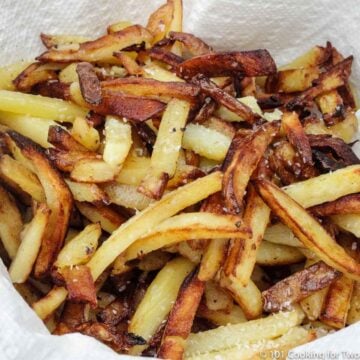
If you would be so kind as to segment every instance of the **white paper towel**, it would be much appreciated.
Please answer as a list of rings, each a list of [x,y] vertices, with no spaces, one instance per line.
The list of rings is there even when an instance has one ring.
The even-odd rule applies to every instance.
[[[360,46],[358,42],[358,20],[360,16],[360,9],[356,0],[304,0],[300,1],[284,0],[183,0],[185,9],[184,18],[184,30],[193,33],[202,38],[217,49],[224,50],[241,50],[263,48],[268,49],[279,64],[283,64],[315,45],[324,45],[328,39],[345,55],[353,54],[355,58],[352,78],[356,85],[360,79]],[[166,0],[0,0],[1,9],[0,34],[1,63],[5,64],[24,59],[32,59],[44,50],[38,36],[40,32],[78,34],[95,37],[104,33],[106,26],[120,20],[130,20],[144,25],[149,14]],[[130,359],[125,356],[121,357],[96,340],[79,334],[72,334],[59,337],[49,335],[47,329],[16,292],[7,276],[5,267],[0,262],[0,360],[55,360]],[[353,326],[300,348],[288,356],[293,359],[360,359],[360,326]]]

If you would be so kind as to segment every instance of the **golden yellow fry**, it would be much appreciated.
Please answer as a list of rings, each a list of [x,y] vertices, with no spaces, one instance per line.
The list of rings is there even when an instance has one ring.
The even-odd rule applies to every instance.
[[[0,68],[0,89],[7,90],[11,90],[11,91],[15,90],[15,85],[14,87],[13,81],[16,77],[32,63],[31,61],[21,61],[16,63],[5,66]]]
[[[331,216],[331,220],[342,229],[352,233],[353,234],[357,237],[360,237],[360,214],[345,214],[341,215],[337,215]]]
[[[55,121],[43,118],[33,117],[28,115],[12,113],[8,112],[0,111],[0,123],[8,127],[29,138],[46,149],[53,146],[47,141],[49,128],[51,126],[59,125]]]
[[[67,290],[63,287],[54,287],[48,294],[33,304],[32,307],[40,319],[44,320],[50,316],[65,300],[68,294]]]
[[[353,324],[359,321],[360,321],[360,282],[355,282],[351,300],[348,314],[346,323],[349,324]]]
[[[244,313],[239,306],[233,305],[230,311],[222,310],[216,311],[210,310],[201,304],[198,309],[197,316],[203,318],[210,320],[213,323],[220,326],[225,326],[229,324],[237,324],[242,323],[247,321]]]
[[[303,244],[298,240],[290,229],[285,225],[281,223],[279,223],[272,225],[268,226],[266,230],[264,235],[264,239],[270,242],[277,244],[295,247],[303,247]]]
[[[185,81],[174,74],[174,73],[167,70],[153,63],[152,63],[145,65],[143,68],[143,75],[144,77],[166,82],[172,81],[179,82],[183,82]]]
[[[5,90],[0,90],[0,111],[3,111],[27,115],[33,117],[39,117],[64,122],[73,122],[77,116],[84,117],[86,116],[87,112],[76,105],[60,99],[44,97],[39,95],[26,94],[17,92],[13,92]]]
[[[9,275],[13,283],[24,283],[27,279],[31,272],[41,246],[41,241],[46,229],[49,219],[50,211],[45,204],[40,204],[36,210],[33,218],[30,223],[26,225],[21,235],[21,243],[14,259],[13,260],[9,269]]]
[[[84,117],[77,116],[74,121],[72,128],[70,132],[73,137],[81,144],[86,148],[91,151],[97,151],[100,145],[100,136],[98,131],[88,123]]]
[[[101,183],[108,182],[113,180],[115,175],[114,170],[109,164],[100,159],[85,159],[81,160],[75,164],[73,169],[70,174],[70,178],[75,181],[80,182],[97,183]]]
[[[130,321],[128,331],[133,333],[142,337],[147,341],[154,335],[159,326],[169,313],[177,297],[178,292],[181,285],[186,276],[191,272],[195,265],[183,258],[176,258],[166,264],[164,268],[159,272],[147,290],[143,298]],[[145,346],[135,346],[128,352],[132,355],[140,355]]]

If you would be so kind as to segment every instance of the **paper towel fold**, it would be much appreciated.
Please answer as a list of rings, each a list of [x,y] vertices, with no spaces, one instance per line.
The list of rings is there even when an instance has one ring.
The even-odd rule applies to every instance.
[[[219,50],[250,49],[267,48],[279,64],[283,64],[315,45],[324,45],[328,39],[345,55],[353,54],[355,58],[352,78],[355,85],[360,79],[360,70],[359,66],[360,52],[357,30],[360,12],[357,0],[319,0],[315,2],[311,0],[294,1],[290,0],[279,1],[275,0],[262,1],[250,0],[184,0],[184,30],[195,34]],[[101,35],[109,24],[121,20],[130,20],[136,23],[146,24],[147,16],[165,0],[104,0],[96,2],[89,0],[1,0],[0,39],[1,63],[5,64],[24,59],[31,59],[43,51],[38,35],[42,32],[47,33],[63,33],[88,35],[94,37]],[[118,355],[101,343],[91,338],[78,334],[71,334],[59,337],[49,335],[47,329],[17,293],[11,284],[4,267],[0,261],[0,360],[57,360],[128,359],[132,357]],[[346,359],[353,358],[360,359],[360,326],[355,325],[299,348],[288,356],[293,359]]]

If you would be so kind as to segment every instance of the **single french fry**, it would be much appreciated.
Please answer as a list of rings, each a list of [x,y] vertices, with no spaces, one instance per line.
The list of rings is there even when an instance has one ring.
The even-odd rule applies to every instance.
[[[242,344],[246,343],[266,340],[275,338],[284,334],[292,328],[300,324],[304,318],[304,313],[298,308],[288,312],[281,312],[271,316],[238,324],[222,326],[212,330],[204,331],[189,336],[185,352],[185,357],[194,356],[200,354],[207,354],[213,351],[218,351]]]
[[[279,223],[272,225],[268,226],[264,234],[264,239],[270,242],[277,244],[295,247],[303,247],[303,244],[297,239],[293,233],[287,226],[282,224],[283,223]]]
[[[147,290],[139,305],[130,321],[128,331],[142,337],[147,341],[153,336],[161,323],[169,313],[177,297],[181,285],[185,278],[192,270],[194,266],[191,262],[183,258],[176,258],[168,263],[157,275]],[[128,352],[132,355],[140,355],[145,346],[135,346]]]
[[[95,206],[91,204],[84,202],[77,202],[76,205],[81,214],[93,223],[100,223],[102,229],[111,234],[125,221],[125,218],[119,214],[119,213],[108,207],[103,205],[99,205]]]
[[[44,190],[39,180],[36,175],[23,165],[19,162],[15,160],[8,155],[3,155],[0,159],[0,176],[4,181],[10,185],[13,183],[17,186],[23,191],[31,196],[35,200],[40,203],[46,201],[45,196]]]
[[[76,163],[73,169],[70,174],[70,178],[75,181],[79,182],[98,183],[103,183],[108,182],[113,180],[115,175],[113,168],[107,163],[100,159],[83,159]]]
[[[22,61],[5,66],[0,68],[0,89],[13,91],[15,88],[13,81],[19,74],[31,64],[31,62],[22,60]]]
[[[97,130],[88,123],[84,117],[76,117],[73,123],[72,130],[71,128],[70,134],[81,144],[87,149],[91,151],[97,151],[100,145],[100,136]]]
[[[95,223],[87,226],[77,235],[68,242],[66,244],[59,253],[56,260],[54,264],[55,267],[60,269],[69,266],[81,265],[87,263],[90,258],[97,248],[99,239],[101,234],[101,228],[99,223]]]
[[[215,282],[213,281],[207,281],[205,285],[204,299],[205,299],[206,308],[212,311],[216,311],[220,310],[227,311],[231,311],[233,304],[232,297]]]
[[[146,65],[143,68],[143,75],[145,78],[149,78],[160,81],[167,82],[171,81],[178,82],[184,82],[184,80],[177,76],[173,73],[155,64],[151,63]]]
[[[28,115],[12,113],[8,112],[0,111],[0,124],[5,125],[23,135],[29,138],[43,147],[48,148],[52,146],[48,141],[48,132],[50,127],[58,124],[55,121],[43,118],[33,117]]]
[[[360,283],[355,281],[353,291],[350,303],[350,307],[348,313],[346,324],[353,324],[359,321],[360,321]]]
[[[203,318],[210,320],[213,323],[220,326],[225,326],[229,324],[236,324],[246,322],[247,320],[244,313],[238,305],[233,305],[230,311],[224,310],[218,310],[216,311],[208,309],[204,304],[200,304],[197,312],[197,316]]]
[[[92,40],[88,37],[78,35],[64,34],[46,34],[42,33],[40,36],[41,40],[45,46],[49,49],[52,48],[61,48],[62,46],[69,45],[76,45]]]
[[[353,234],[357,237],[360,237],[360,214],[356,213],[351,214],[337,215],[331,216],[331,220],[342,229],[352,233]]]
[[[130,124],[118,118],[107,116],[105,123],[105,144],[103,153],[103,157],[104,161],[114,168],[117,174],[122,166],[130,150],[132,143],[131,132],[131,128]]]
[[[130,152],[125,161],[120,171],[115,178],[116,182],[120,184],[138,186],[146,174],[150,166],[150,158],[143,156],[137,156],[131,152]]]
[[[109,34],[120,31],[130,26],[132,26],[132,23],[129,21],[120,21],[118,22],[117,22],[108,26],[107,29],[107,31]]]
[[[40,204],[37,208],[33,218],[30,223],[26,225],[21,235],[22,239],[18,250],[14,259],[13,260],[9,269],[9,275],[13,283],[24,283],[27,279],[31,272],[37,256],[40,249],[42,237],[44,236],[45,230],[49,220],[50,211],[45,204]]]
[[[168,104],[162,118],[151,158],[150,167],[149,171],[144,178],[139,186],[138,191],[151,198],[158,199],[163,195],[168,179],[174,176],[179,155],[183,136],[183,129],[186,123],[190,108],[190,103],[177,99],[173,99]]]
[[[45,97],[38,95],[26,94],[4,90],[0,90],[0,110],[2,111],[26,115],[33,117],[38,117],[55,120],[61,122],[72,122],[78,116],[85,117],[87,112],[76,105],[66,101],[59,99]]]
[[[325,299],[324,306],[322,312],[320,316],[320,320],[327,325],[339,329],[345,327],[346,323],[352,295],[354,285],[354,281],[350,279],[343,275],[332,283],[330,286]]]
[[[87,202],[92,203],[96,205],[106,205],[109,203],[109,199],[105,192],[95,184],[87,183],[82,183],[76,182],[66,179],[64,179],[74,197],[74,200],[81,202]]]

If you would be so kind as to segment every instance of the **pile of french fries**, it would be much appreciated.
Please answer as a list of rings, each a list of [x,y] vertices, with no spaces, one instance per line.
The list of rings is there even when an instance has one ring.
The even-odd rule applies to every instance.
[[[357,129],[356,105],[349,81],[353,57],[344,58],[330,43],[314,48],[278,70],[268,50],[217,52],[200,39],[182,31],[182,0],[169,0],[150,16],[146,27],[123,21],[109,26],[105,35],[96,40],[72,35],[40,35],[47,50],[32,62],[20,62],[0,69],[0,219],[1,257],[16,288],[54,335],[77,332],[94,337],[119,353],[159,357],[165,359],[270,359],[275,349],[284,358],[290,349],[360,320],[360,161],[350,148]]]

